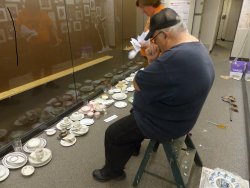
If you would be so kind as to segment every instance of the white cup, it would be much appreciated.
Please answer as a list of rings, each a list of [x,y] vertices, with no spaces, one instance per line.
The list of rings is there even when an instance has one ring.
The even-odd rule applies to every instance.
[[[36,159],[41,160],[44,156],[44,152],[43,148],[39,148],[35,150],[35,155]]]

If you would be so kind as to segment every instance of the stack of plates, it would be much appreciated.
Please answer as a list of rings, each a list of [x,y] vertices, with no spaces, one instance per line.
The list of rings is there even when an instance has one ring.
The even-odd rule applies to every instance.
[[[8,168],[11,169],[15,169],[19,168],[23,166],[27,163],[27,157],[24,153],[20,152],[13,152],[8,154],[2,159],[2,161],[3,165]]]
[[[127,98],[127,95],[124,93],[116,93],[112,95],[112,98],[116,100],[123,100]]]
[[[44,154],[42,159],[37,159],[36,156],[35,152],[32,152],[29,157],[28,159],[30,164],[31,165],[35,167],[40,167],[45,165],[49,163],[50,162],[52,158],[52,154],[51,150],[47,149],[48,148],[43,148],[43,150]]]
[[[0,165],[0,182],[6,179],[9,175],[9,169],[6,167],[2,165]]]
[[[32,153],[34,151],[38,148],[44,148],[46,146],[47,142],[44,138],[34,138],[30,139],[28,142],[27,141],[23,147],[23,150],[28,153]]]

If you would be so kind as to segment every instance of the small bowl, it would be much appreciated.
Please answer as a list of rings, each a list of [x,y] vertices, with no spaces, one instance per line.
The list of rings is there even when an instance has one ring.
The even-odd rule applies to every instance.
[[[38,147],[41,143],[41,140],[38,138],[34,138],[30,139],[27,143],[27,147],[30,148],[34,148]]]
[[[35,170],[35,168],[34,167],[30,165],[27,165],[23,167],[21,171],[22,175],[25,176],[29,176],[33,174]]]

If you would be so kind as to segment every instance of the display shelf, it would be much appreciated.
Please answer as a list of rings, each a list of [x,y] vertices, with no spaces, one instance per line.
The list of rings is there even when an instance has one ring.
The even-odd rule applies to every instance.
[[[0,93],[0,100],[2,100],[18,94],[36,87],[47,83],[52,81],[63,77],[73,73],[84,69],[92,66],[103,62],[109,60],[113,58],[113,56],[109,56],[107,55],[87,62],[83,64],[69,68],[65,70],[37,80],[33,81],[23,85],[9,90],[4,92]]]

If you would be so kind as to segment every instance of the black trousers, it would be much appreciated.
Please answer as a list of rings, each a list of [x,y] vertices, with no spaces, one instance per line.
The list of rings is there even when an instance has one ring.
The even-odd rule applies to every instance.
[[[106,162],[105,167],[110,169],[115,173],[121,173],[123,170],[127,162],[130,158],[135,150],[139,147],[140,147],[141,142],[145,139],[145,137],[142,133],[137,126],[133,113],[131,113],[131,114],[121,119],[109,126],[105,133],[105,154]]]

